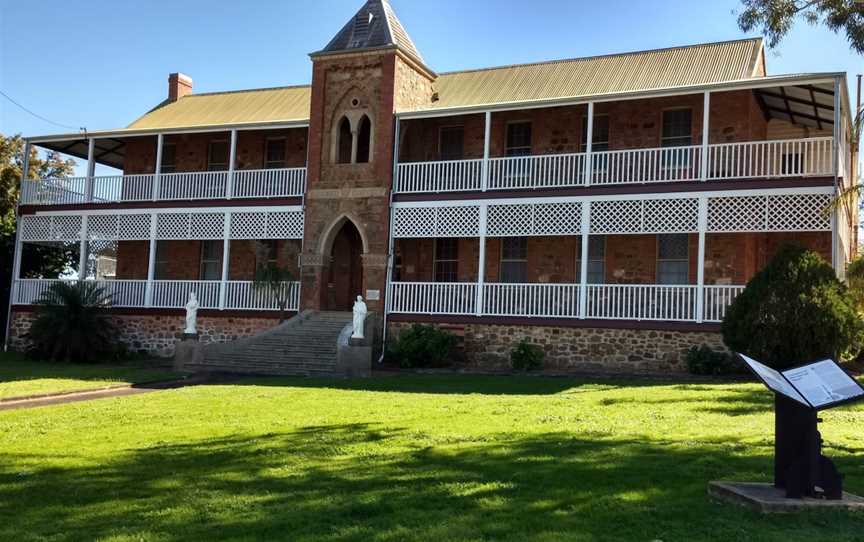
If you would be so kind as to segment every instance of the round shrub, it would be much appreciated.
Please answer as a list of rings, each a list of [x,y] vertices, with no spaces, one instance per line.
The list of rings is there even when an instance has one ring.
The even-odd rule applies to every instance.
[[[389,347],[388,357],[398,362],[401,367],[410,368],[439,367],[448,364],[451,359],[451,354],[456,342],[456,337],[450,333],[430,325],[415,324],[409,329],[402,331]]]
[[[517,345],[511,352],[511,363],[514,370],[525,371],[539,370],[543,368],[543,364],[545,355],[542,349],[538,346],[530,343],[523,339]]]
[[[817,254],[796,246],[787,245],[782,247],[768,265],[751,279],[746,288],[729,307],[722,325],[722,332],[725,343],[730,349],[747,354],[777,369],[784,369],[800,363],[827,357],[846,358],[853,356],[860,350],[864,327],[846,287],[837,279],[831,266]]]
[[[690,373],[696,375],[724,375],[741,373],[743,368],[738,366],[734,359],[728,353],[720,351],[716,351],[706,345],[691,347],[686,356],[686,363]]]

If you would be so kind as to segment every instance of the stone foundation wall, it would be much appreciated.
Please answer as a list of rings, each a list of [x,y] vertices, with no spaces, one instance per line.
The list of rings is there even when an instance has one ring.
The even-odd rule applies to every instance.
[[[130,351],[160,357],[173,357],[176,342],[181,338],[186,319],[180,315],[118,315],[112,316],[119,330],[118,340],[127,346]],[[209,316],[199,316],[197,325],[201,343],[222,343],[257,334],[278,324],[278,318]],[[29,345],[29,340],[26,335],[34,318],[34,312],[18,311],[12,313],[10,331],[10,347],[17,351],[24,351]]]
[[[433,324],[458,336],[464,360],[459,364],[466,368],[489,370],[510,368],[510,353],[522,339],[541,347],[545,353],[545,369],[555,371],[585,371],[607,373],[682,373],[687,371],[685,360],[686,353],[692,346],[706,344],[718,350],[725,350],[720,333],[708,331],[679,331],[508,325],[474,324]],[[398,322],[389,324],[391,340],[413,324]]]

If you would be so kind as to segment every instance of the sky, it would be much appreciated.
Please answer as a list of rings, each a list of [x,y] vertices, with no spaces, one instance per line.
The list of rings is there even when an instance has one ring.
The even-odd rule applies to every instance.
[[[124,127],[167,97],[167,75],[178,70],[193,77],[195,93],[310,83],[311,75],[309,53],[323,48],[362,5],[364,0],[246,0],[242,1],[190,0],[111,1],[107,0],[0,0],[0,89],[36,114],[73,129],[57,126],[26,113],[0,96],[0,133],[30,136],[74,132],[79,126],[92,130]],[[582,0],[441,0],[434,2],[390,0],[396,12],[430,67],[438,72],[659,48],[748,37],[738,29],[735,12],[741,0],[608,0],[601,2]],[[784,41],[767,55],[768,74],[847,71],[854,101],[855,74],[864,72],[863,57],[852,52],[844,36],[799,21]]]

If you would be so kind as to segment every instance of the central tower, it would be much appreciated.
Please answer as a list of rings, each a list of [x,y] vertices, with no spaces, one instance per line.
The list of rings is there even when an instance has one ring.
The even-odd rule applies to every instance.
[[[371,311],[381,312],[383,308],[389,253],[390,191],[392,186],[395,112],[431,105],[436,74],[428,68],[387,0],[369,0],[324,49],[311,55],[313,65],[309,133],[308,180],[305,201],[305,225],[303,250],[301,258],[302,309],[350,310],[356,295],[363,295]]]

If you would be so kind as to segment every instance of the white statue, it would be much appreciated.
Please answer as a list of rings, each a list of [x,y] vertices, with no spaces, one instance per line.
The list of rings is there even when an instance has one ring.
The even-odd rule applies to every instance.
[[[197,320],[197,313],[199,306],[197,299],[197,294],[194,292],[190,292],[189,296],[189,300],[186,305],[186,328],[184,332],[186,334],[192,335],[197,334],[197,330],[196,326]]]
[[[351,338],[356,339],[364,339],[364,326],[365,320],[368,310],[366,303],[363,301],[363,297],[358,295],[355,303],[353,307],[353,332]]]

